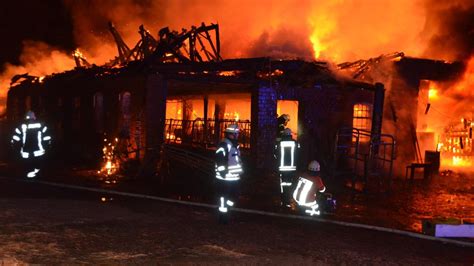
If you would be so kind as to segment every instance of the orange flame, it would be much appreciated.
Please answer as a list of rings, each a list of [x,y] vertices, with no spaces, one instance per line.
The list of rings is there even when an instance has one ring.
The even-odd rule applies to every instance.
[[[329,49],[328,38],[329,34],[335,30],[335,22],[331,20],[324,16],[319,16],[316,18],[310,18],[310,25],[312,26],[313,30],[309,38],[313,46],[314,53],[314,57],[317,59],[321,58],[321,53]],[[335,58],[338,56],[332,53],[331,57]]]
[[[235,120],[235,121],[239,121],[240,117],[240,113],[236,111],[232,112],[225,112],[224,115],[224,119]]]
[[[99,174],[103,174],[106,176],[110,176],[114,174],[118,171],[120,163],[116,155],[116,150],[115,148],[118,142],[118,138],[115,138],[113,142],[108,142],[108,139],[104,138],[104,146],[102,150],[103,152],[103,157],[104,163],[102,167],[98,172]]]

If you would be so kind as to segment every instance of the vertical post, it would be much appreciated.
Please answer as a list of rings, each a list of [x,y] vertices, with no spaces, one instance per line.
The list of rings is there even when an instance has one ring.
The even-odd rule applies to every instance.
[[[224,118],[225,106],[225,102],[221,99],[216,99],[215,106],[215,129],[214,131],[216,135],[215,136],[215,142],[216,144],[219,143],[220,139],[221,131],[221,127],[220,123],[223,121],[220,121]]]
[[[204,99],[204,108],[203,113],[204,111],[204,115],[203,120],[204,118],[203,125],[203,140],[202,138],[203,144],[207,144],[206,137],[208,134],[208,126],[207,128],[208,122],[208,95],[205,95],[203,101]]]
[[[150,175],[154,173],[159,157],[160,148],[164,140],[164,130],[166,114],[167,83],[163,76],[157,73],[154,73],[147,76],[145,87],[146,93],[145,107],[146,129],[146,144],[145,159],[143,160],[142,171],[141,175]]]
[[[182,142],[188,142],[190,139],[190,135],[188,134],[192,134],[192,128],[190,131],[190,127],[192,127],[193,123],[191,122],[193,114],[192,111],[193,111],[192,102],[185,99],[183,101],[183,111],[182,130]]]
[[[372,124],[371,128],[372,142],[377,144],[372,145],[372,155],[374,156],[378,154],[378,144],[380,141],[380,136],[382,129],[383,105],[384,107],[384,97],[385,91],[383,83],[376,83],[375,86],[374,101],[372,117]]]

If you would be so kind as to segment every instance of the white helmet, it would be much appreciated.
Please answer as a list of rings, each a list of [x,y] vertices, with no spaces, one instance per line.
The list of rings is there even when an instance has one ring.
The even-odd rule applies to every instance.
[[[237,124],[232,124],[228,125],[225,129],[225,133],[239,133],[239,128]]]
[[[310,171],[319,172],[320,170],[320,165],[318,161],[314,160],[310,162],[308,166],[308,170]]]
[[[30,110],[30,111],[27,112],[25,118],[28,120],[36,120],[36,117],[34,112]]]

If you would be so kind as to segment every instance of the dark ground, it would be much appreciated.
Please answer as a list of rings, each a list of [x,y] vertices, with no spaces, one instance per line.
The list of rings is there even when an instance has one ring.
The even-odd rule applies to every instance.
[[[218,225],[213,211],[209,209],[169,204],[148,200],[141,200],[52,187],[32,182],[1,178],[0,183],[0,258],[3,264],[111,264],[115,265],[134,264],[236,264],[309,265],[343,264],[372,265],[376,264],[443,265],[447,264],[472,265],[474,261],[474,248],[466,248],[386,233],[319,223],[315,221],[304,221],[253,215],[235,214],[230,225]]]
[[[400,179],[395,179],[390,193],[380,192],[373,188],[367,192],[355,191],[339,180],[325,179],[326,185],[337,201],[337,208],[335,213],[325,215],[331,219],[387,227],[416,232],[421,232],[423,219],[452,219],[474,223],[474,174],[445,171],[424,181],[418,173],[416,180],[411,181]],[[89,186],[172,198],[176,199],[216,204],[213,194],[212,177],[198,175],[195,171],[191,171],[181,165],[172,167],[173,174],[167,178],[159,177],[137,179],[130,176],[120,176],[108,177],[98,174],[96,170],[64,168],[61,172],[56,168],[41,179],[62,183]],[[241,189],[242,193],[238,207],[276,212],[279,212],[279,190],[278,177],[260,177],[257,172],[243,177]]]

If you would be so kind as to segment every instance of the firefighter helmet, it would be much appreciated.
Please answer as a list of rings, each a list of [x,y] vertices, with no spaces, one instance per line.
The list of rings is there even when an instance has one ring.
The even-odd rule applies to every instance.
[[[225,130],[225,133],[239,133],[239,128],[237,124],[231,124],[227,126]]]
[[[318,161],[314,160],[310,162],[308,166],[308,170],[311,171],[317,172],[320,171],[320,165]]]
[[[292,136],[292,132],[290,128],[285,128],[282,133],[283,136]]]
[[[30,111],[27,112],[25,118],[28,120],[36,120],[36,117],[34,112],[30,110]]]
[[[289,114],[282,114],[281,116],[284,121],[285,122],[286,122],[290,121],[290,117]]]

